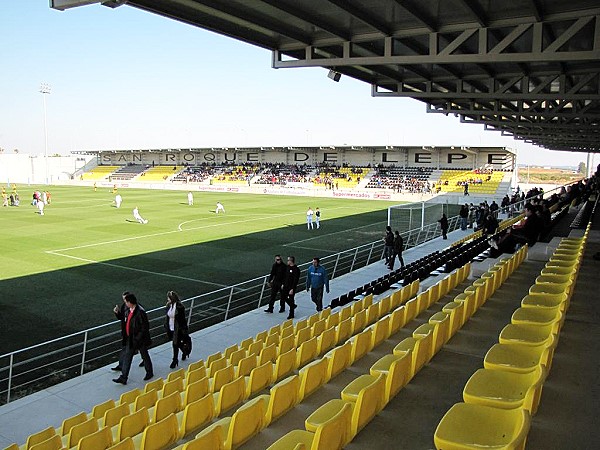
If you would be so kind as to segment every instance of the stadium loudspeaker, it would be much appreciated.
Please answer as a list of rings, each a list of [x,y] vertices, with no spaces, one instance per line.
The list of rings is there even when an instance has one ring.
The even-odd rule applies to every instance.
[[[334,81],[338,83],[341,77],[341,73],[334,71],[336,70],[331,69],[328,74],[328,77]]]

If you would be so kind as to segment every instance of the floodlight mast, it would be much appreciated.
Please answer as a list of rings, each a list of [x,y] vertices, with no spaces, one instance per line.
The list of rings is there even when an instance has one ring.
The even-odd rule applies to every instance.
[[[42,95],[43,101],[44,123],[44,129],[45,145],[44,149],[45,165],[45,184],[49,186],[49,179],[48,156],[48,141],[47,124],[46,101],[46,95],[51,94],[51,89],[50,85],[46,83],[42,83],[40,87],[40,91],[39,91]]]

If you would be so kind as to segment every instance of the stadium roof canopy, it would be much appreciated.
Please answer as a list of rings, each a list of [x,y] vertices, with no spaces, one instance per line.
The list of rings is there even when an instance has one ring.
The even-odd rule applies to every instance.
[[[330,69],[330,78],[340,74],[370,83],[372,96],[410,97],[427,103],[427,112],[456,115],[462,122],[484,124],[486,128],[550,149],[600,152],[600,0],[238,0],[51,0],[52,8],[63,9],[93,3],[114,7],[125,4],[196,26],[271,50],[273,68],[285,68],[318,66]]]

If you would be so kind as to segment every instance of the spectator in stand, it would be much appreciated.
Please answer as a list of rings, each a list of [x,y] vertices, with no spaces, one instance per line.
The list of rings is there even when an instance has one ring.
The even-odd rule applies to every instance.
[[[172,341],[173,353],[172,363],[170,364],[170,368],[173,369],[178,366],[178,358],[180,347],[185,335],[188,333],[188,328],[185,313],[185,308],[178,295],[175,291],[169,291],[167,294],[167,300],[165,312],[166,316],[164,324],[168,340]],[[188,355],[182,348],[182,361],[186,360]]]
[[[283,290],[283,284],[285,280],[286,270],[286,265],[283,263],[280,255],[276,255],[275,260],[270,273],[268,283],[271,289],[271,294],[268,308],[263,311],[269,313],[273,313],[275,301],[278,293],[280,294],[280,306],[279,313],[285,312],[285,296]]]
[[[493,235],[496,231],[499,225],[497,220],[491,213],[489,214],[488,214],[483,223],[482,232],[483,235]]]
[[[517,243],[523,244],[527,244],[531,247],[536,243],[542,230],[542,225],[540,220],[536,213],[536,208],[531,204],[527,204],[525,207],[525,218],[522,223],[513,225],[513,230],[512,234]]]

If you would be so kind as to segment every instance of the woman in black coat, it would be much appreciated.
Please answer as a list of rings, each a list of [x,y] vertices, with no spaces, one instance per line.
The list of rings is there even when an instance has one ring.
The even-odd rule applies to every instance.
[[[178,355],[180,348],[180,343],[182,340],[183,336],[187,335],[188,331],[185,313],[185,307],[181,302],[178,295],[175,291],[169,291],[167,294],[167,302],[165,312],[166,316],[165,323],[165,327],[168,339],[172,341],[173,349],[173,359],[170,368],[173,369],[178,365]],[[186,359],[188,355],[182,350],[182,360]]]

